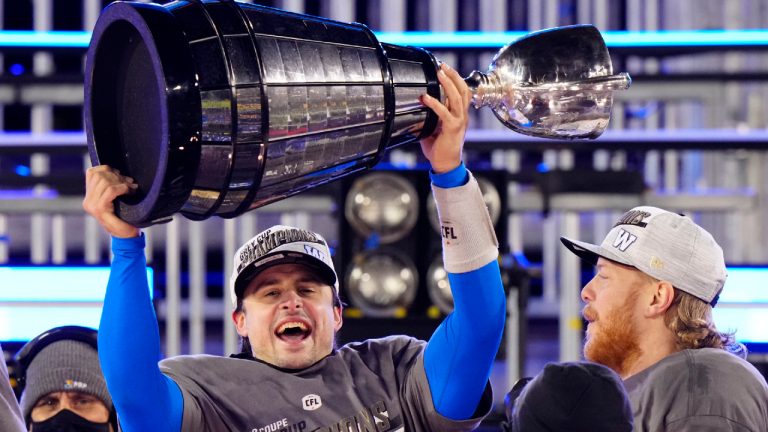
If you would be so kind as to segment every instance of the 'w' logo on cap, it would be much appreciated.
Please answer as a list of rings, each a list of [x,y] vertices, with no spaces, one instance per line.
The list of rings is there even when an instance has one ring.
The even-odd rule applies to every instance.
[[[623,229],[620,229],[612,245],[616,248],[624,252],[637,240],[638,237]]]
[[[308,245],[304,245],[304,250],[305,248],[306,253],[322,261],[325,261],[325,254],[313,247]]]

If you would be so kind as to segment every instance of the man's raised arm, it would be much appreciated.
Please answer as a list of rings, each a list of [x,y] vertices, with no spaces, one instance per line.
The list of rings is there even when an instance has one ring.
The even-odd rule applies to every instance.
[[[430,339],[424,355],[425,368],[435,408],[443,416],[456,420],[471,418],[477,409],[488,380],[493,362],[501,340],[506,316],[506,302],[498,264],[498,244],[488,212],[477,183],[461,162],[464,135],[468,124],[468,111],[471,95],[464,81],[456,71],[443,64],[437,76],[447,96],[445,104],[425,94],[421,100],[440,117],[440,133],[422,141],[422,150],[432,167],[431,177],[442,233],[452,233],[443,237],[443,257],[454,299],[454,310],[441,324]]]
[[[123,221],[114,214],[114,201],[118,196],[129,193],[137,187],[132,178],[121,176],[118,171],[106,166],[90,168],[86,174],[86,194],[83,204],[84,209],[97,220],[112,237],[112,250],[114,255],[101,318],[98,339],[100,364],[117,411],[122,430],[127,432],[140,431],[181,431],[182,407],[181,392],[175,383],[159,371],[158,362],[161,358],[159,330],[149,292],[144,253],[144,238],[138,229]]]

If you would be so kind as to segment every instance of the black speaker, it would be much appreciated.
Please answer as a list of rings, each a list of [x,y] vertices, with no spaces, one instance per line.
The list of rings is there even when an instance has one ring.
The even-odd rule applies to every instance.
[[[430,196],[430,182],[428,174],[423,170],[375,170],[364,175],[342,180],[341,197],[343,214],[339,218],[339,260],[343,294],[350,306],[349,313],[371,318],[403,318],[413,316],[423,316],[430,302],[423,288],[425,283],[425,271],[429,261],[424,247],[439,238],[437,233],[433,232],[426,217],[426,203]]]
[[[408,317],[437,319],[453,310],[452,297],[442,262],[442,250],[438,219],[429,177],[425,170],[376,170],[365,175],[342,180],[340,201],[344,203],[343,214],[339,218],[339,250],[337,255],[342,281],[342,291],[350,306],[349,313],[356,316],[384,318],[404,318]],[[500,255],[508,251],[507,239],[507,173],[503,171],[478,169],[473,171],[482,191],[500,243]]]

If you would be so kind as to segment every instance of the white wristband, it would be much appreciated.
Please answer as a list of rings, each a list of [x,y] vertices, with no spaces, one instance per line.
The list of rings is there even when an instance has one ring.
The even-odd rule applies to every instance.
[[[477,182],[470,172],[468,184],[450,188],[442,188],[432,185],[433,194],[437,207],[441,230],[444,266],[447,271],[453,273],[465,273],[479,268],[498,258],[498,243],[488,211]]]

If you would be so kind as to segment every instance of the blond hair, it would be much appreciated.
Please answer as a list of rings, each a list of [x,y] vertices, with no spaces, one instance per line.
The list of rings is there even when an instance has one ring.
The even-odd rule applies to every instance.
[[[674,288],[674,298],[672,303],[665,315],[665,322],[667,326],[675,335],[677,347],[683,349],[716,348],[725,349],[734,343],[734,333],[721,333],[716,327],[712,318],[712,306],[704,301],[684,291]]]

